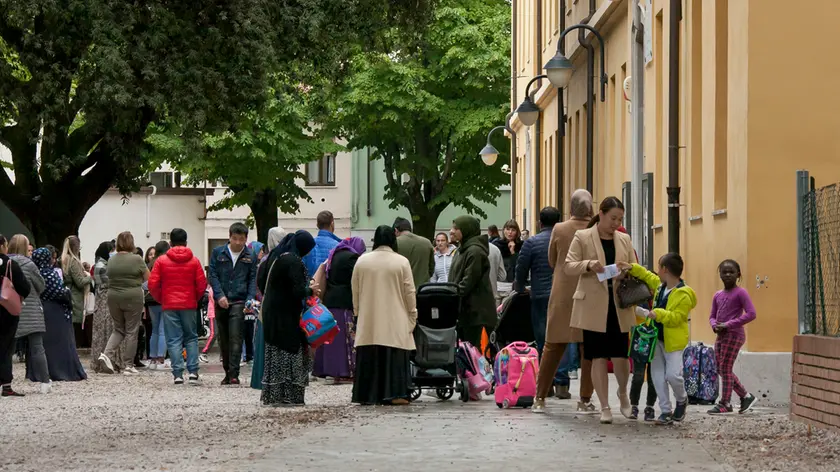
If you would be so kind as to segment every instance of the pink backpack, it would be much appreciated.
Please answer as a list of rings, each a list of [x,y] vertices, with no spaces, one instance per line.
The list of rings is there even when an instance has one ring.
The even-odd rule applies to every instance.
[[[498,408],[523,407],[527,408],[533,405],[537,387],[537,376],[539,369],[538,351],[526,343],[520,341],[511,343],[500,351],[496,356],[494,364],[495,386],[495,400]]]
[[[458,349],[456,353],[456,363],[458,367],[458,375],[466,386],[468,394],[468,398],[462,394],[462,400],[466,401],[470,400],[477,401],[481,399],[481,393],[489,392],[492,388],[491,382],[493,377],[488,364],[478,349],[469,342],[462,341],[458,343]]]

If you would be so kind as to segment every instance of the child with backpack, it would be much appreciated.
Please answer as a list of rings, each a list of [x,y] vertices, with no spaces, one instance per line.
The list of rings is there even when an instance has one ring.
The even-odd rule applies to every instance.
[[[647,383],[646,400],[644,412],[644,421],[651,422],[656,419],[654,407],[657,400],[657,395],[653,381],[653,377],[651,369],[651,363],[646,358],[642,359],[643,356],[631,356],[633,360],[633,364],[630,393],[629,394],[632,408],[632,412],[629,419],[638,419],[639,413],[639,402],[641,398],[641,390],[645,383],[645,378],[647,375]],[[641,326],[646,323],[649,319],[637,316],[637,324]],[[648,302],[644,308],[649,309],[653,307]]]
[[[740,407],[738,412],[742,414],[753,408],[758,399],[744,388],[733,371],[734,364],[740,350],[746,339],[744,325],[756,319],[756,310],[746,289],[738,286],[741,276],[740,266],[735,260],[727,259],[718,266],[719,276],[725,287],[714,295],[710,316],[710,324],[717,336],[714,348],[718,372],[721,379],[722,388],[719,403],[707,413],[713,415],[733,413],[730,401],[733,389],[740,398]]]
[[[683,351],[689,342],[689,312],[697,305],[696,293],[681,279],[684,263],[680,255],[675,253],[668,253],[660,258],[658,275],[651,272],[639,264],[618,263],[618,269],[629,271],[629,275],[639,279],[655,292],[652,311],[637,306],[637,314],[652,320],[658,332],[654,355],[651,365],[651,372],[661,411],[656,424],[669,424],[675,421],[681,421],[685,418],[688,400],[683,377]],[[672,409],[668,386],[673,390],[677,405]]]

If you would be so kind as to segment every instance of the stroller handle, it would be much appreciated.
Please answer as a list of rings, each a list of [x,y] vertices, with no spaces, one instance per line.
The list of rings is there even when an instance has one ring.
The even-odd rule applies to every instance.
[[[460,295],[460,287],[458,284],[446,282],[439,282],[435,283],[429,282],[430,283],[425,283],[421,285],[417,289],[418,293],[425,289],[436,288],[452,288],[456,290]]]

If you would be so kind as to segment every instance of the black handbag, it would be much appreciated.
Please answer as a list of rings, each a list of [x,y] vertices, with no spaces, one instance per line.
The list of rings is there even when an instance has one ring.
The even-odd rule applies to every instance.
[[[652,293],[646,284],[637,278],[628,275],[618,283],[616,290],[616,294],[619,308],[626,309],[638,305],[648,305],[653,297]]]

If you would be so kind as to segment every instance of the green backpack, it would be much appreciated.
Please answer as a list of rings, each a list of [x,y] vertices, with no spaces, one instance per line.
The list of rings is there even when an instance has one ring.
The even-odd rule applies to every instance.
[[[655,353],[655,349],[658,339],[658,329],[649,318],[644,323],[633,327],[631,330],[631,336],[628,354],[634,361],[648,363],[652,361]]]

